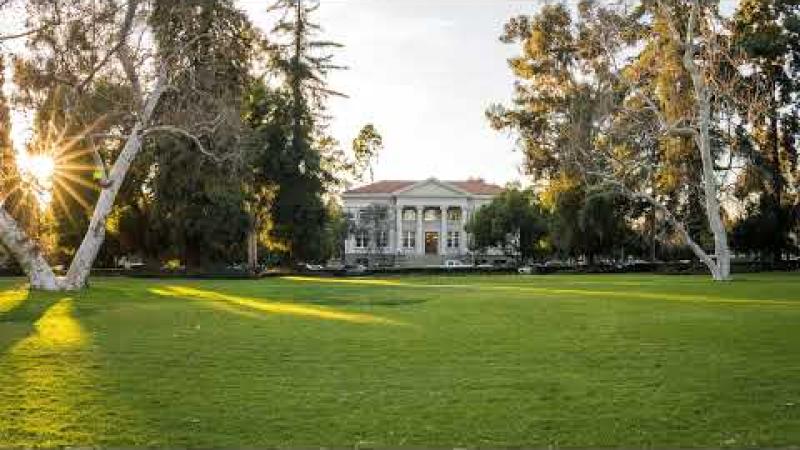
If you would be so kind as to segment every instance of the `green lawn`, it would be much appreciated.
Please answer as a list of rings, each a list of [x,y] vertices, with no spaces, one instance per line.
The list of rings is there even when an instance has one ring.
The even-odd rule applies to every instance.
[[[226,447],[257,446],[779,446],[800,445],[800,274],[742,275],[729,284],[714,284],[706,277],[641,275],[414,277],[354,279],[283,278],[254,281],[203,281],[96,279],[90,291],[74,295],[28,294],[19,279],[0,279],[0,446],[137,445]]]

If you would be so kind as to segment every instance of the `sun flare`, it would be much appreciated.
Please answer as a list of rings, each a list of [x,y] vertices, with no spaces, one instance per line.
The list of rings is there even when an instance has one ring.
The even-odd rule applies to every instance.
[[[54,158],[50,155],[42,154],[30,154],[26,152],[17,155],[17,165],[22,181],[32,187],[37,200],[40,206],[44,207],[48,205],[52,199],[53,182],[55,173],[56,165]]]

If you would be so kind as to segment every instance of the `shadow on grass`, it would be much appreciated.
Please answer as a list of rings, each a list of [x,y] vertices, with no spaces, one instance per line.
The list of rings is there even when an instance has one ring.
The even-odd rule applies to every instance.
[[[140,428],[137,410],[120,396],[114,378],[118,374],[108,371],[105,361],[96,351],[92,330],[81,321],[79,297],[69,297],[61,293],[30,292],[24,287],[0,292],[0,445],[11,447],[40,447],[93,446],[104,443],[109,435],[114,439],[120,439],[116,433],[135,435]],[[139,442],[128,440],[110,442],[131,445]]]
[[[24,285],[13,289],[0,292],[0,355],[5,354],[10,348],[35,333],[35,325],[51,307],[57,303],[62,296],[53,293],[33,292],[29,291]]]

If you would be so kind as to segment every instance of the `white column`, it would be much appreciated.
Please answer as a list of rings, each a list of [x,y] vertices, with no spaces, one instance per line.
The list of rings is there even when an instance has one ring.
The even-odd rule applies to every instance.
[[[423,208],[417,205],[416,210],[416,221],[417,219],[416,228],[416,254],[424,254],[424,239],[422,223],[422,216]]]
[[[440,255],[445,255],[447,248],[447,211],[447,206],[441,206],[440,209],[441,217],[440,215],[441,223],[440,228],[439,251]]]
[[[459,252],[464,256],[467,252],[467,234],[466,230],[467,216],[467,212],[465,207],[461,207],[461,218],[460,235],[460,239]]]
[[[396,210],[396,225],[395,240],[394,249],[395,253],[399,253],[402,247],[402,206],[396,205],[395,212]]]

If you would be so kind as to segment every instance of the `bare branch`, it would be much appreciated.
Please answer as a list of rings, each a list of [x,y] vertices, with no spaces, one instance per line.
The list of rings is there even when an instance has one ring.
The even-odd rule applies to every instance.
[[[221,163],[232,158],[229,156],[222,157],[207,150],[199,138],[194,134],[186,130],[176,126],[168,125],[160,125],[148,128],[142,131],[142,135],[145,136],[157,133],[169,133],[179,135],[191,141],[199,152],[215,161],[217,163]]]
[[[76,90],[79,94],[92,81],[99,70],[104,67],[115,54],[126,45],[128,36],[131,30],[135,16],[138,4],[138,0],[129,0],[127,6],[126,13],[124,18],[117,38],[117,42],[96,65],[94,65],[83,81],[76,86]]]
[[[13,34],[4,35],[0,35],[0,44],[4,41],[12,40],[21,38],[36,34],[56,25],[54,24],[47,24],[36,28]]]

